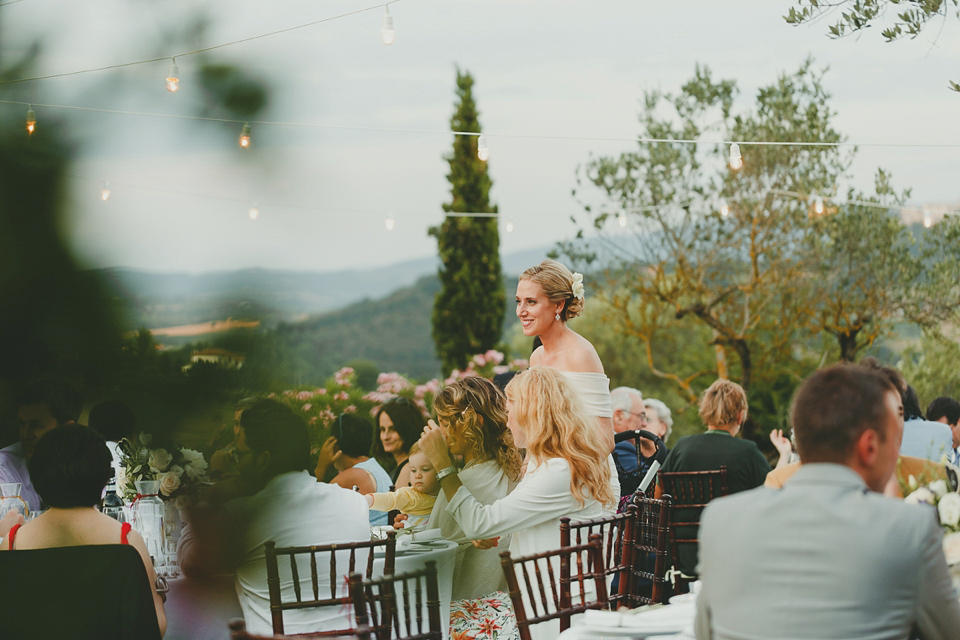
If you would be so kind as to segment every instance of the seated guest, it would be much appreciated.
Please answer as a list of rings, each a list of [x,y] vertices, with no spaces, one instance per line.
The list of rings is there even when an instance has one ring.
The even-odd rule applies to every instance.
[[[700,417],[707,426],[707,432],[681,438],[669,453],[661,469],[662,472],[712,471],[725,465],[728,493],[735,493],[757,487],[763,484],[770,467],[754,442],[736,437],[747,415],[748,408],[746,395],[741,386],[731,381],[722,378],[715,381],[703,394],[699,410]],[[696,576],[697,550],[695,545],[687,544],[679,547],[680,570],[687,576]],[[684,537],[695,537],[695,531],[684,532]]]
[[[372,455],[381,460],[389,456],[392,469],[390,476],[392,484],[398,488],[410,486],[410,474],[406,467],[412,445],[418,440],[426,423],[426,419],[420,409],[411,399],[400,396],[389,400],[382,405],[375,414],[375,422],[379,435],[373,439]]]
[[[222,424],[214,441],[217,449],[210,457],[209,474],[211,479],[216,480],[236,474],[237,470],[237,461],[236,456],[237,444],[240,428],[240,420],[243,412],[255,404],[260,399],[256,397],[248,397],[242,399],[235,404],[233,414],[232,429],[227,432],[227,426]],[[226,438],[227,442],[223,443]]]
[[[127,522],[123,524],[99,512],[98,508],[103,490],[112,474],[111,456],[103,437],[89,427],[75,424],[66,424],[50,430],[36,444],[31,457],[29,468],[34,487],[48,507],[41,515],[22,525],[14,525],[5,538],[2,550],[21,550],[88,545],[124,544],[133,546],[142,558],[153,596],[161,636],[166,630],[166,620],[162,600],[155,590],[156,576],[144,540]],[[82,589],[82,577],[78,577],[77,589]]]
[[[654,441],[644,438],[638,438],[640,445],[639,462],[635,441],[631,439],[619,442],[615,445],[613,453],[620,486],[620,497],[631,496],[637,489],[655,459],[662,464],[667,452],[658,450]],[[643,396],[638,390],[627,387],[618,387],[611,392],[610,396],[613,413],[613,426],[615,433],[640,429],[649,430]]]
[[[236,587],[247,628],[252,634],[273,634],[264,546],[267,541],[275,541],[278,546],[301,546],[368,540],[370,536],[366,502],[361,494],[330,484],[317,482],[309,473],[310,459],[308,431],[305,422],[282,403],[264,398],[242,412],[238,443],[238,471],[247,496],[228,501],[220,510],[197,510],[191,513],[178,544],[178,559],[185,575],[192,576],[235,570]],[[351,623],[337,607],[285,611],[284,616],[285,633],[294,634],[347,628]],[[283,598],[288,601],[295,600],[292,573],[282,570],[280,574]],[[313,593],[308,559],[304,558],[299,570],[302,591]],[[329,593],[329,570],[319,569],[317,575],[321,591]],[[341,575],[342,589],[340,595],[346,595],[346,577]],[[327,565],[327,559],[317,556],[318,565]],[[358,553],[358,566],[367,561]]]
[[[908,504],[879,496],[895,469],[903,426],[902,406],[897,388],[881,374],[858,365],[838,365],[816,372],[797,390],[790,414],[802,467],[781,491],[755,490],[715,500],[704,511],[700,533],[700,575],[703,585],[697,599],[696,630],[697,640],[723,640],[749,638],[909,638],[914,627],[925,640],[953,640],[960,628],[960,609],[941,547],[942,536],[936,514],[928,506]]]
[[[445,498],[449,501],[445,509],[456,521],[469,539],[484,539],[513,534],[509,550],[515,555],[525,555],[560,548],[559,518],[567,516],[577,520],[602,517],[605,505],[610,505],[616,500],[610,488],[610,471],[607,443],[597,436],[597,422],[588,412],[578,393],[562,373],[550,367],[534,366],[512,379],[506,388],[507,425],[513,435],[515,445],[527,451],[527,468],[518,486],[507,496],[490,504],[483,504],[461,483],[443,432],[436,425],[428,424],[419,444],[438,472]],[[531,628],[537,638],[557,638],[559,625],[543,623]]]
[[[392,492],[368,494],[365,497],[371,510],[386,511],[397,510],[410,516],[404,523],[404,528],[413,528],[423,524],[428,520],[440,490],[439,483],[436,478],[436,471],[419,448],[415,442],[409,450],[408,462],[409,474],[412,485],[401,487]]]
[[[954,447],[952,430],[944,423],[927,420],[922,413],[918,397],[914,388],[908,385],[902,396],[905,415],[903,442],[900,449],[900,454],[927,459],[938,463],[945,458],[949,458]]]
[[[392,484],[389,476],[376,460],[368,455],[373,439],[373,428],[368,420],[354,413],[345,413],[338,416],[331,426],[331,436],[326,440],[321,448],[315,470],[315,476],[319,482],[323,482],[331,465],[339,472],[329,482],[364,494],[385,493],[391,490]],[[387,525],[388,515],[386,511],[369,510],[370,525]]]
[[[958,448],[960,444],[960,403],[952,398],[941,396],[931,402],[926,411],[927,420],[943,423],[950,427],[952,434],[952,445],[948,455],[948,462],[956,466],[960,465],[960,452]]]
[[[59,425],[74,423],[78,421],[82,410],[82,401],[73,389],[64,384],[48,381],[42,381],[29,386],[17,397],[18,416],[20,441],[0,450],[0,483],[21,483],[21,495],[31,512],[41,510],[41,500],[34,488],[28,468],[35,447],[41,436]]]
[[[647,429],[659,437],[666,444],[672,432],[673,421],[671,411],[667,405],[660,400],[651,398],[644,399],[645,412],[647,415]]]

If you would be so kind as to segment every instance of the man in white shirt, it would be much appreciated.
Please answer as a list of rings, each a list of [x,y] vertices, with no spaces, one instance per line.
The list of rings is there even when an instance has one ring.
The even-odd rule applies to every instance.
[[[761,488],[718,499],[706,506],[701,523],[699,573],[703,584],[697,599],[696,636],[699,640],[726,640],[750,638],[860,639],[913,637],[911,629],[927,640],[955,640],[960,626],[960,604],[954,594],[942,547],[942,535],[935,509],[887,498],[879,494],[895,471],[903,428],[903,406],[896,386],[880,373],[857,365],[838,365],[816,372],[798,389],[790,413],[802,466],[781,490]]]
[[[236,588],[248,631],[253,634],[272,635],[272,625],[264,548],[265,541],[275,541],[278,547],[315,545],[369,540],[368,506],[362,495],[335,485],[317,482],[310,473],[309,444],[306,424],[286,406],[274,400],[260,400],[242,413],[236,455],[243,496],[223,504],[220,522],[232,536],[211,546],[207,537],[198,536],[193,526],[210,525],[210,514],[195,513],[196,521],[184,529],[178,548],[181,567],[187,575],[232,568],[236,576]],[[296,634],[349,628],[353,623],[339,606],[284,611],[284,634]],[[280,567],[281,590],[285,601],[295,600],[293,582],[288,565]],[[298,560],[301,588],[304,593],[313,593],[308,555]],[[320,592],[329,593],[329,558],[317,555]],[[342,566],[344,575],[339,577],[342,595],[346,595],[346,555],[341,563],[338,555],[338,566]],[[358,553],[357,566],[364,566],[367,556]]]

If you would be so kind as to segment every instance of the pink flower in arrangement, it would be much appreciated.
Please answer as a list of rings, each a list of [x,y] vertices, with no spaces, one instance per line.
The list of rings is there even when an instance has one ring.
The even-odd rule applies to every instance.
[[[493,367],[493,373],[496,374],[500,374],[508,372],[510,370],[509,366],[505,365],[499,365]]]
[[[297,394],[297,399],[302,400],[300,401],[306,400],[312,397],[312,395],[313,395],[311,391],[302,391],[298,393]]]
[[[348,405],[348,406],[344,408],[344,413],[352,413],[356,412],[357,408],[355,405]]]
[[[349,399],[349,394],[345,391],[340,391],[334,395],[334,399],[340,401],[345,401]]]
[[[316,391],[316,395],[325,395],[327,394],[327,390],[324,388],[318,388]]]
[[[471,364],[476,364],[476,366],[481,367],[487,364],[487,360],[485,354],[478,354],[472,357]]]
[[[505,358],[504,354],[496,350],[491,349],[484,354],[487,362],[493,362],[494,364],[498,364],[502,363]]]
[[[305,403],[301,408],[301,410],[305,412],[310,411],[311,407],[312,409],[312,404],[308,403]]]
[[[271,398],[276,398],[276,393],[271,393],[266,397]]]
[[[309,423],[309,424],[313,425],[317,424],[318,420],[318,416],[314,416],[310,418]]]
[[[335,381],[339,385],[348,387],[351,386],[351,382],[350,377],[354,373],[354,369],[350,367],[343,367],[334,374]]]
[[[403,376],[397,373],[392,372],[388,373],[381,373],[378,377],[378,387],[377,391],[396,394],[412,387],[412,383]]]

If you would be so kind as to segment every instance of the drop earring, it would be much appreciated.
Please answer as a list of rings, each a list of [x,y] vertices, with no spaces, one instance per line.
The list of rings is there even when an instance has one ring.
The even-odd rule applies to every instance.
[[[555,321],[559,322],[561,320],[560,315],[561,314],[557,313],[555,315]]]

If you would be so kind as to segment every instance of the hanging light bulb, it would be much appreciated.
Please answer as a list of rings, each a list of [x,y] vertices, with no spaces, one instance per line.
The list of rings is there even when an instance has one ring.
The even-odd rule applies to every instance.
[[[730,208],[729,206],[725,201],[720,208],[720,213],[722,217],[727,217],[730,213]]]
[[[255,201],[250,207],[248,213],[250,220],[256,220],[259,215],[259,210],[258,205]]]
[[[388,231],[392,231],[395,225],[395,221],[391,213],[388,212],[387,218],[385,222],[385,226]]]
[[[245,149],[250,147],[250,139],[251,129],[249,123],[244,123],[239,140],[240,147]]]
[[[489,157],[489,148],[487,142],[486,136],[481,134],[478,138],[478,150],[477,155],[480,160],[486,162]]]
[[[111,195],[111,191],[110,186],[108,181],[105,181],[100,195],[101,196],[101,200],[105,202],[109,199]]]
[[[514,229],[514,225],[512,221],[507,221],[505,224],[505,231],[508,233],[512,233]]]
[[[179,70],[174,58],[171,58],[172,61],[168,73],[166,80],[166,88],[168,92],[176,92],[179,87]]]
[[[824,202],[822,197],[814,193],[814,207],[813,207],[815,214],[820,215],[824,213],[825,209]]]
[[[393,25],[393,17],[389,13],[389,8],[388,4],[385,8],[385,13],[382,20],[381,36],[382,42],[386,45],[391,45],[395,40],[395,33]]]
[[[622,209],[618,216],[618,222],[620,227],[626,227],[627,223],[627,216],[625,211],[623,210]]]
[[[923,226],[926,228],[931,228],[932,224],[932,215],[928,209],[923,209]]]
[[[28,110],[26,116],[26,127],[28,134],[32,134],[35,130],[36,126],[36,115],[32,107],[28,105]]]
[[[731,169],[735,171],[739,169],[743,166],[743,161],[738,143],[733,142],[730,147],[729,158],[729,165]]]

